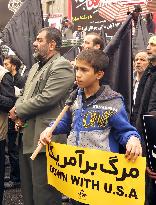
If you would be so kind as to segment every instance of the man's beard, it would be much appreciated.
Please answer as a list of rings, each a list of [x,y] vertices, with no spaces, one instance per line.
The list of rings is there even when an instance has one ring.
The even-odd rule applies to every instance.
[[[33,55],[35,62],[43,62],[45,59],[45,57],[41,56],[38,52],[34,52]]]

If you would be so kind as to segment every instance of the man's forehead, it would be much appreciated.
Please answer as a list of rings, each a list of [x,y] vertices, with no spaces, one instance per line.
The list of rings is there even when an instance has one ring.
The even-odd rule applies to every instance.
[[[46,37],[46,33],[48,33],[44,30],[42,31],[39,33],[38,32],[37,38],[45,38]]]
[[[89,34],[85,36],[85,40],[90,41],[94,41],[92,40],[96,37],[95,36],[91,34],[92,35]]]
[[[10,63],[10,59],[4,59],[4,63]]]
[[[155,44],[156,46],[156,36],[152,36],[149,40],[149,44]]]
[[[135,59],[138,58],[143,58],[147,59],[148,58],[148,54],[145,52],[138,52],[140,53],[136,54]]]

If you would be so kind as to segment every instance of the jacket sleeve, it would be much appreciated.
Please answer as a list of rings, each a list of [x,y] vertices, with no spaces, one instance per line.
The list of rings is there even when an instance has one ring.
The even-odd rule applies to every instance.
[[[15,100],[15,92],[14,88],[13,79],[10,73],[6,73],[3,78],[0,84],[0,110],[3,111],[7,112],[14,106]]]
[[[17,116],[21,118],[26,120],[31,118],[32,116],[40,114],[46,111],[50,108],[56,104],[66,95],[73,84],[74,80],[74,72],[69,62],[65,61],[52,65],[56,67],[55,68],[50,70],[48,76],[49,74],[49,76],[42,91],[35,96],[29,99],[25,102],[20,103],[20,101],[15,105],[16,107]]]
[[[57,126],[53,132],[54,135],[63,134],[67,134],[69,133],[71,129],[71,125],[72,121],[71,112],[69,111],[67,111]],[[54,122],[53,121],[49,124],[50,128],[52,126]]]
[[[156,81],[153,85],[151,92],[150,99],[149,98],[148,112],[155,111],[156,111]]]
[[[24,87],[26,79],[23,77],[18,73],[14,76],[14,85],[20,89],[22,89]]]
[[[137,131],[135,127],[132,126],[129,122],[126,111],[124,107],[124,104],[119,111],[120,112],[118,112],[112,116],[109,122],[113,132],[114,136],[119,143],[125,146],[127,143],[127,142],[131,136],[135,136],[139,138],[140,140],[140,136]]]

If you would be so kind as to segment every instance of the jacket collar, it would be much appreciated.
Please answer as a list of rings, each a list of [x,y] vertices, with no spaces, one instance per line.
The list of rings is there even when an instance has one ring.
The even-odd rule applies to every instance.
[[[42,62],[40,60],[38,63],[38,69],[40,69],[45,66],[45,65],[50,63],[57,59],[59,56],[60,58],[60,53],[56,53],[56,54]]]
[[[105,101],[117,98],[123,98],[121,94],[116,92],[111,89],[109,85],[102,85],[100,91],[103,90],[100,94],[101,95],[97,95],[97,97],[87,105],[89,106],[96,103],[101,101]],[[78,95],[82,95],[82,91],[83,92],[80,88],[78,91]]]

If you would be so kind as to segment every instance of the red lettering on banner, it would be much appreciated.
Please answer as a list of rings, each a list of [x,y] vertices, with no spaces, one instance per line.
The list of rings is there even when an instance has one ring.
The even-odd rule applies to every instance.
[[[93,9],[98,8],[98,3],[99,5],[100,0],[86,0],[86,4],[87,10],[89,10]]]

